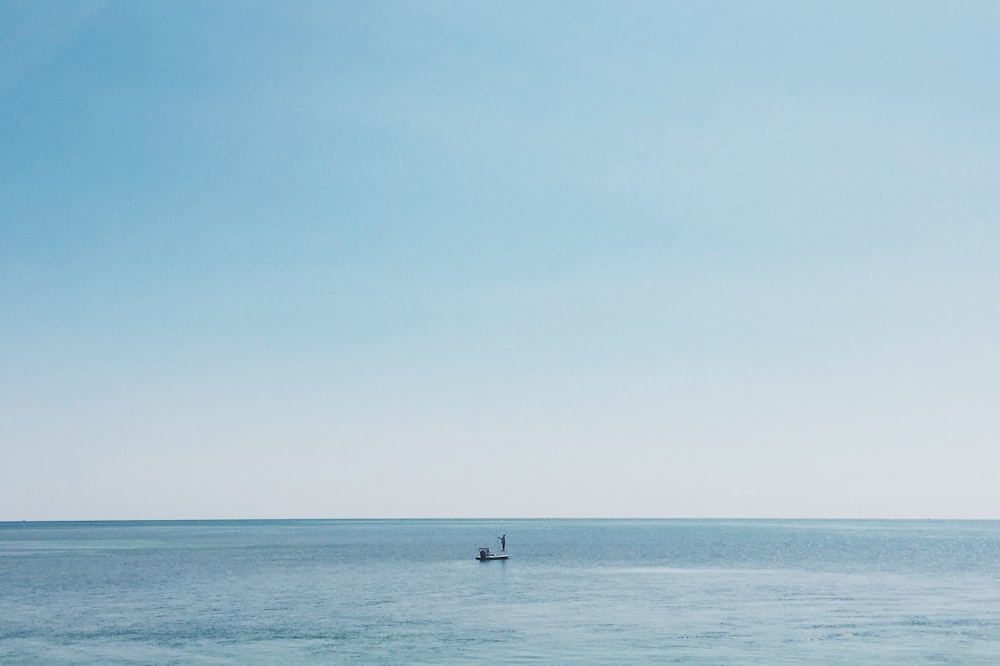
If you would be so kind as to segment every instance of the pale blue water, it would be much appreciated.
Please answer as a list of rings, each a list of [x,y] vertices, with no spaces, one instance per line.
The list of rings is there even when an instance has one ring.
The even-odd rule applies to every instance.
[[[411,521],[256,521],[112,523],[0,523],[0,664],[351,664],[531,663],[834,664],[1000,664],[1000,522],[846,521],[415,520]],[[510,561],[481,563],[473,559],[480,544],[497,547],[497,534],[507,533]]]

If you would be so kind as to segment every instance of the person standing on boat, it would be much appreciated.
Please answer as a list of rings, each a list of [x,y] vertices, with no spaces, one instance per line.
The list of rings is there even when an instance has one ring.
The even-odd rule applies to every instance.
[[[505,552],[505,541],[506,537],[505,534],[500,537],[501,543],[501,550]]]

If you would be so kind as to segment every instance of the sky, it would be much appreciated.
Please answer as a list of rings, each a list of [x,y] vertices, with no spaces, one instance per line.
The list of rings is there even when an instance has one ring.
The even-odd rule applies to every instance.
[[[314,2],[13,0],[0,6],[0,520],[467,517],[1000,518],[1000,41],[1000,6],[993,2]]]

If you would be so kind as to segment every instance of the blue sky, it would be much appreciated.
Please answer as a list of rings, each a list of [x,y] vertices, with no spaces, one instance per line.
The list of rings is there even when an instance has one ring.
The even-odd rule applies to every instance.
[[[1000,52],[996,3],[883,2],[487,3],[12,2],[0,6],[0,438],[3,454],[0,519],[493,516],[1000,517],[999,466],[1000,244]]]

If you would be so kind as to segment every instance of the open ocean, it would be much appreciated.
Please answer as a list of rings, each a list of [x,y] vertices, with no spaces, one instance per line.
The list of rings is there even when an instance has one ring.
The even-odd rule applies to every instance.
[[[604,520],[292,520],[271,521],[0,523],[0,664],[370,664],[569,663],[586,664],[1000,664],[1000,521]],[[499,550],[498,534],[506,534],[511,560],[481,563],[473,560],[481,544]]]

